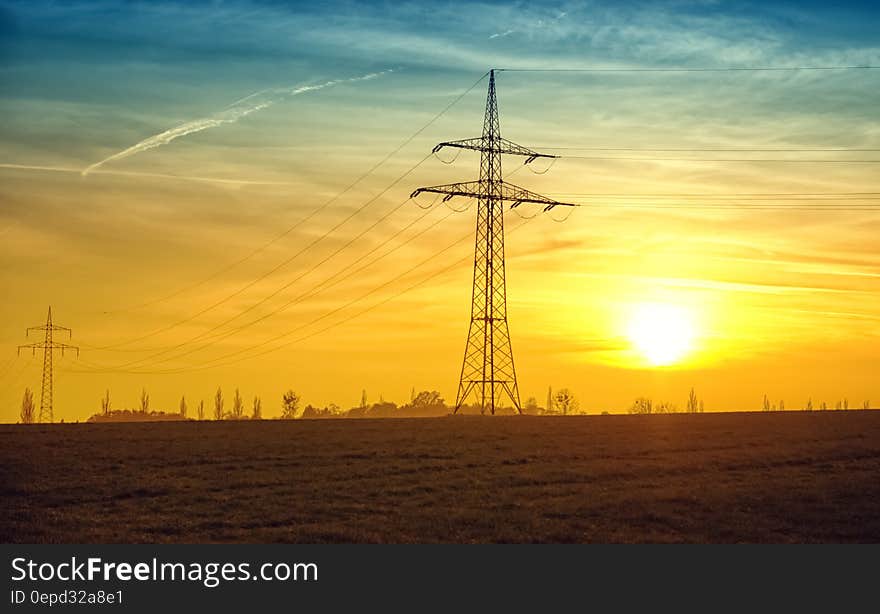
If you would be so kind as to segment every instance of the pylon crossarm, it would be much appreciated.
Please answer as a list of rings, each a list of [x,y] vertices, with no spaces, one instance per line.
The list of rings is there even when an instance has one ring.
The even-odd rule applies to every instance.
[[[548,211],[557,206],[566,206],[575,207],[580,205],[573,203],[561,202],[530,191],[524,188],[506,182],[502,182],[501,195],[502,200],[512,203],[510,208],[515,208],[523,203],[528,203],[541,204],[545,205],[544,211]]]
[[[558,156],[540,153],[522,146],[503,138],[494,140],[494,148],[491,143],[487,145],[483,138],[470,138],[461,140],[442,142],[435,146],[431,153],[436,153],[445,147],[449,147],[502,154],[515,155],[523,156],[527,158],[525,162],[527,164],[538,158],[557,158]]]
[[[545,206],[544,211],[548,211],[557,206],[566,206],[575,207],[579,204],[557,201],[512,184],[500,181],[501,189],[493,197],[493,199],[511,203],[511,209],[525,203],[541,204]],[[471,181],[418,188],[411,195],[412,199],[423,193],[433,193],[445,195],[444,202],[456,196],[476,198],[483,198],[491,192],[484,181]]]
[[[411,194],[411,198],[415,198],[422,193],[429,193],[444,194],[447,196],[444,200],[448,200],[455,196],[461,196],[479,198],[484,195],[481,181],[471,181],[418,188]]]
[[[65,350],[76,351],[78,357],[80,349],[79,347],[61,343],[54,343],[53,346],[55,348],[61,349],[63,355]]]
[[[22,349],[32,349],[32,354],[35,354],[36,349],[43,346],[41,346],[37,344],[30,344],[28,345],[19,345],[17,351],[17,355],[20,356],[20,353]]]

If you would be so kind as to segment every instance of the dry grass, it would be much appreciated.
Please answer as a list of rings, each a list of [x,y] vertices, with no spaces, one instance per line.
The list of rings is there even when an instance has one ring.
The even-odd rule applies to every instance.
[[[839,412],[569,417],[462,417],[433,419],[104,424],[0,427],[0,491],[4,505],[0,535],[4,542],[797,542],[880,542],[880,411]]]

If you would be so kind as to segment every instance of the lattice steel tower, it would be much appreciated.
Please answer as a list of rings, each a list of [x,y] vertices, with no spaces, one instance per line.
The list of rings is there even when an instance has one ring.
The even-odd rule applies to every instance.
[[[471,316],[455,409],[456,413],[471,393],[475,392],[483,414],[488,409],[492,415],[505,398],[509,398],[517,410],[522,413],[507,316],[504,246],[504,202],[511,202],[511,209],[525,202],[545,205],[545,211],[561,205],[574,206],[569,203],[558,202],[503,181],[502,176],[502,154],[525,156],[526,165],[538,158],[555,158],[523,147],[501,137],[495,85],[495,70],[490,70],[487,102],[481,137],[440,143],[434,149],[435,153],[444,147],[451,147],[479,151],[481,156],[479,181],[466,182],[419,188],[412,193],[413,198],[423,192],[444,194],[444,202],[456,196],[478,198]]]
[[[18,346],[18,354],[24,348],[30,348],[35,355],[37,349],[43,349],[43,360],[42,385],[39,417],[38,422],[53,422],[53,350],[59,349],[63,352],[68,349],[75,350],[79,356],[79,348],[71,345],[55,342],[52,335],[56,331],[65,331],[72,337],[71,329],[52,324],[51,305],[48,310],[47,323],[43,326],[26,328],[26,333],[29,337],[30,331],[44,331],[45,335],[42,342]]]

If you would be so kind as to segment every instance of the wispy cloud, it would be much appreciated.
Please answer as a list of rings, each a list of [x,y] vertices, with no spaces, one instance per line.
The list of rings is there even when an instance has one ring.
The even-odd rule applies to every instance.
[[[339,84],[370,80],[394,70],[391,69],[346,79],[336,79],[313,85],[307,85],[290,88],[275,88],[258,91],[235,102],[223,110],[206,117],[192,120],[147,138],[121,151],[99,161],[82,170],[81,174],[85,176],[109,162],[123,159],[141,152],[160,147],[184,136],[227,124],[234,123],[247,116],[262,110],[284,99],[334,86]]]
[[[295,182],[275,181],[267,181],[184,175],[151,172],[111,170],[101,168],[90,171],[98,174],[165,179],[180,181],[190,181],[234,186],[251,185],[275,185],[280,186],[299,185]],[[82,169],[73,167],[8,163],[0,163],[0,169],[5,169],[17,171],[28,171],[83,174]]]
[[[527,21],[522,27],[522,31],[531,31],[543,29],[550,27],[564,18],[568,13],[565,11],[559,11],[552,19],[540,19]],[[504,31],[491,34],[488,38],[491,39],[503,38],[521,31],[517,29],[511,28]]]

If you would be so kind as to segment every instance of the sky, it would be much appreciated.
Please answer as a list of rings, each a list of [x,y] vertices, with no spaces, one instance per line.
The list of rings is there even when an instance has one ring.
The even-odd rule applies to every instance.
[[[237,386],[246,400],[261,396],[264,416],[279,415],[282,392],[293,388],[311,405],[355,406],[361,399],[407,401],[412,389],[437,389],[450,402],[455,396],[469,317],[475,203],[408,197],[416,187],[476,179],[480,168],[477,153],[430,152],[437,142],[480,135],[489,68],[497,69],[501,134],[522,145],[562,156],[552,165],[507,157],[503,171],[510,182],[581,207],[544,213],[524,205],[506,214],[509,321],[522,399],[545,400],[548,387],[571,389],[587,412],[623,411],[639,396],[684,406],[692,386],[709,410],[759,409],[764,395],[788,408],[880,401],[880,210],[880,70],[562,72],[545,69],[614,69],[880,66],[879,9],[872,3],[576,2],[451,3],[121,2],[0,2],[0,323],[0,421],[16,421],[24,387],[39,391],[42,356],[16,352],[27,327],[44,325],[48,306],[82,351],[56,354],[55,419],[82,420],[96,412],[107,389],[114,408],[135,407],[144,388],[154,409],[175,411],[183,394],[191,407],[222,386],[228,399]]]

